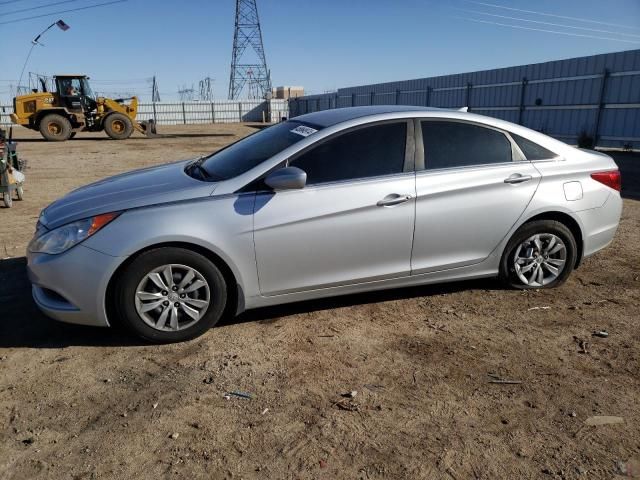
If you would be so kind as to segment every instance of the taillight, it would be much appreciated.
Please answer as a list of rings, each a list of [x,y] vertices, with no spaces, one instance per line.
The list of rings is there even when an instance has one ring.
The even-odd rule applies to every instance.
[[[618,170],[613,171],[597,172],[591,174],[591,178],[617,191],[621,191],[621,176]]]

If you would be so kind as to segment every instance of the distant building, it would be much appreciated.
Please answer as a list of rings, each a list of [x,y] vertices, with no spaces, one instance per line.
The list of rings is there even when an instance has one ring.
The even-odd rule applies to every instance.
[[[304,96],[304,88],[301,86],[280,86],[272,88],[272,98],[277,99],[284,99],[295,98],[299,97]]]

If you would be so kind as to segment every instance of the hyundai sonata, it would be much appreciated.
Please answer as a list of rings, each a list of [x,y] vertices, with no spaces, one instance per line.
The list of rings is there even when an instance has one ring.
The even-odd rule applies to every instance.
[[[459,111],[415,107],[379,106],[329,110],[303,115],[262,130],[209,156],[122,174],[73,191],[43,210],[28,250],[28,270],[36,303],[49,317],[68,322],[106,327],[119,320],[137,335],[154,342],[182,341],[202,334],[224,315],[264,306],[357,292],[466,279],[498,276],[510,287],[528,289],[560,286],[581,261],[611,243],[621,215],[620,174],[609,155],[577,149],[538,132],[505,121]]]

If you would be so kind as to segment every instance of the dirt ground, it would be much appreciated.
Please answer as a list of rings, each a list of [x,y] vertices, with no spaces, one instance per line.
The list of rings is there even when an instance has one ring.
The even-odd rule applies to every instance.
[[[620,227],[613,246],[584,262],[565,285],[555,290],[524,292],[503,289],[496,281],[486,280],[398,290],[257,310],[224,322],[194,342],[164,346],[144,345],[118,331],[59,324],[41,315],[31,300],[23,255],[41,208],[77,186],[115,173],[208,152],[254,130],[247,125],[160,127],[169,137],[152,140],[137,137],[121,143],[87,133],[68,143],[46,143],[30,132],[16,129],[21,155],[28,160],[25,200],[0,211],[0,374],[0,479],[188,478],[331,479],[492,479],[571,478],[609,479],[629,475],[640,454],[640,201],[626,198]],[[595,415],[619,416],[624,423],[590,426],[584,421]],[[639,191],[640,175],[623,176],[626,193]],[[637,172],[640,156],[618,155],[622,165]],[[488,383],[496,377],[521,381],[515,384]],[[251,399],[224,396],[233,391],[250,393]],[[608,339],[591,336],[596,329],[609,331]],[[356,390],[358,395],[349,400],[340,394]]]

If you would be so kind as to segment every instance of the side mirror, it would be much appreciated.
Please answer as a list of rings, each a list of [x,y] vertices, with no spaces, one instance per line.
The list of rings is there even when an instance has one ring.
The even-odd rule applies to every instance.
[[[296,167],[285,167],[272,172],[264,180],[266,185],[275,190],[282,190],[301,189],[305,186],[307,178],[306,172]]]

